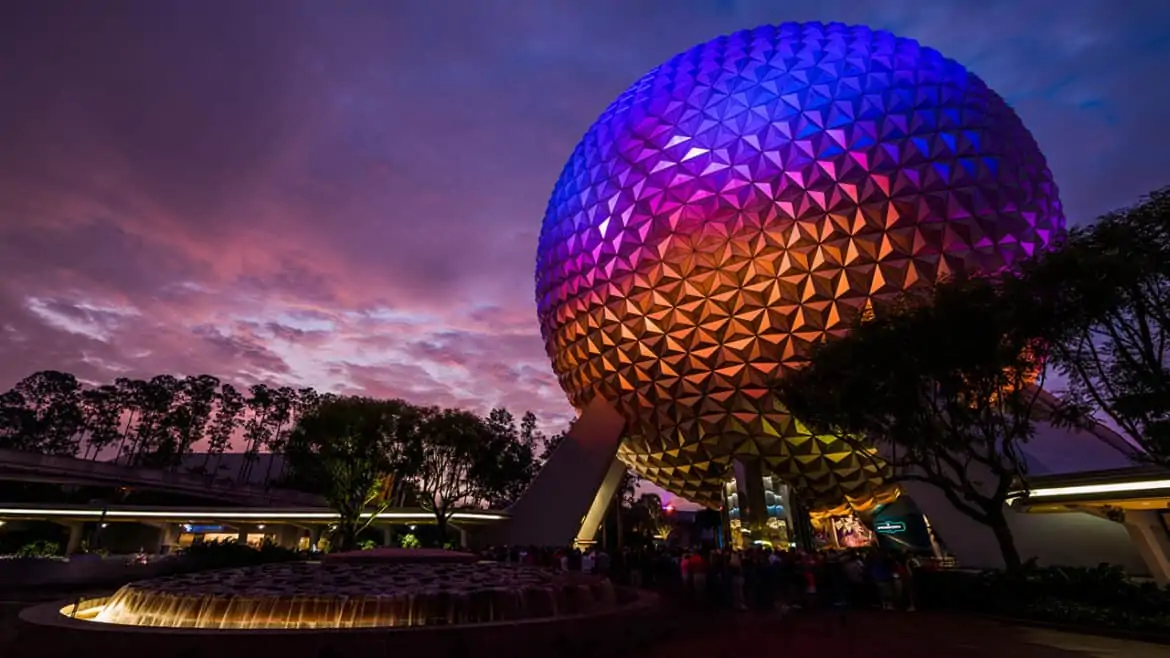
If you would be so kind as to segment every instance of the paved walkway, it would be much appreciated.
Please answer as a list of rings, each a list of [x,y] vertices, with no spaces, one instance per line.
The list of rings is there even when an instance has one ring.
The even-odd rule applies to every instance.
[[[761,658],[799,656],[828,658],[1170,658],[1170,646],[1014,626],[984,619],[927,613],[873,612],[852,612],[843,622],[837,616],[799,616],[782,619],[770,615],[721,613],[690,624],[681,624],[682,632],[655,643],[637,654],[643,658],[683,658],[689,656],[708,658]],[[697,611],[684,614],[702,614]]]

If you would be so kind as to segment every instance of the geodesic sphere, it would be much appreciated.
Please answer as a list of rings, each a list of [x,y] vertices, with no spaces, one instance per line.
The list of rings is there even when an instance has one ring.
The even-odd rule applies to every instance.
[[[639,80],[606,109],[577,146],[556,183],[543,222],[536,270],[538,311],[544,340],[562,386],[578,409],[600,394],[629,420],[620,457],[647,479],[696,502],[715,503],[733,455],[759,455],[773,472],[828,504],[866,499],[880,483],[876,467],[831,438],[811,436],[772,399],[767,384],[798,364],[816,340],[842,332],[871,302],[926,285],[955,270],[992,272],[1041,250],[1062,230],[1064,221],[1055,183],[1035,141],[1005,101],[960,65],[911,40],[859,26],[787,23],[723,36],[676,56]]]

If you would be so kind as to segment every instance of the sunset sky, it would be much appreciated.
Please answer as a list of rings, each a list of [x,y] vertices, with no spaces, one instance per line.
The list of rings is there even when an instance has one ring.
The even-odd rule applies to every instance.
[[[642,74],[676,52],[721,34],[762,23],[812,19],[864,23],[917,39],[966,64],[1013,104],[1048,156],[1072,223],[1083,222],[1170,181],[1170,83],[1170,3],[1165,0],[911,0],[597,0],[566,2],[555,0],[109,0],[105,2],[24,0],[0,8],[0,389],[37,369],[67,370],[92,383],[120,376],[208,373],[245,384],[260,381],[404,398],[421,403],[535,411],[553,429],[572,414],[551,372],[534,318],[533,269],[538,230],[551,187],[576,142],[611,99]]]

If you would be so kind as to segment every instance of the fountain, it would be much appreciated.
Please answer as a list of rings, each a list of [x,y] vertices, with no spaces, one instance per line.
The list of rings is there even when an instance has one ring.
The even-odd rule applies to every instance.
[[[108,596],[33,607],[22,612],[23,638],[29,640],[29,650],[39,656],[74,655],[80,650],[100,654],[106,649],[122,657],[157,655],[173,642],[180,641],[185,655],[222,657],[276,652],[282,647],[294,655],[318,655],[304,652],[308,645],[337,653],[389,648],[444,656],[474,646],[476,655],[540,655],[568,642],[598,642],[622,635],[634,619],[653,609],[654,596],[614,587],[606,578],[475,560],[475,556],[445,551],[390,550],[333,555],[319,562],[293,562],[183,574],[130,583]]]
[[[116,592],[108,601],[76,615],[94,622],[153,627],[219,629],[299,629],[393,627],[462,624],[529,619],[602,610],[617,603],[613,588],[606,579],[574,577],[535,569],[496,564],[326,563],[288,563],[182,575],[128,584]],[[64,607],[61,614],[71,615],[73,606]]]

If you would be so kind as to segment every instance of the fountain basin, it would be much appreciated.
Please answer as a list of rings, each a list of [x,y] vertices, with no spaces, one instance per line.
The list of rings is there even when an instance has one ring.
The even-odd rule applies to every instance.
[[[59,602],[32,607],[21,612],[18,635],[11,645],[15,655],[43,658],[75,658],[82,655],[107,655],[122,658],[157,658],[164,655],[179,658],[254,658],[259,655],[294,656],[301,658],[341,658],[347,656],[399,655],[492,658],[546,658],[550,656],[624,655],[660,635],[658,596],[651,592],[629,592],[616,607],[593,613],[475,624],[368,628],[266,629],[210,629],[133,626],[96,623],[62,615],[61,608],[71,608],[75,602]],[[97,607],[108,601],[108,596],[79,601],[81,610]]]
[[[321,559],[325,563],[343,563],[356,562],[365,564],[372,563],[470,563],[479,561],[479,557],[474,554],[443,549],[405,548],[375,548],[368,550],[361,550],[327,554]]]
[[[569,646],[612,645],[654,626],[639,621],[656,611],[655,595],[612,587],[605,579],[490,563],[446,563],[424,564],[335,562],[331,563],[290,563],[205,572],[131,583],[109,596],[36,606],[22,611],[18,646],[36,656],[117,655],[122,658],[176,653],[189,658],[268,655],[322,656],[417,651],[423,655],[532,656],[564,654]]]
[[[616,604],[614,588],[606,579],[494,563],[363,561],[294,562],[194,573],[135,582],[122,587],[101,605],[69,606],[60,613],[95,623],[153,627],[227,629],[299,629],[385,627],[470,624],[580,614],[603,610]]]

